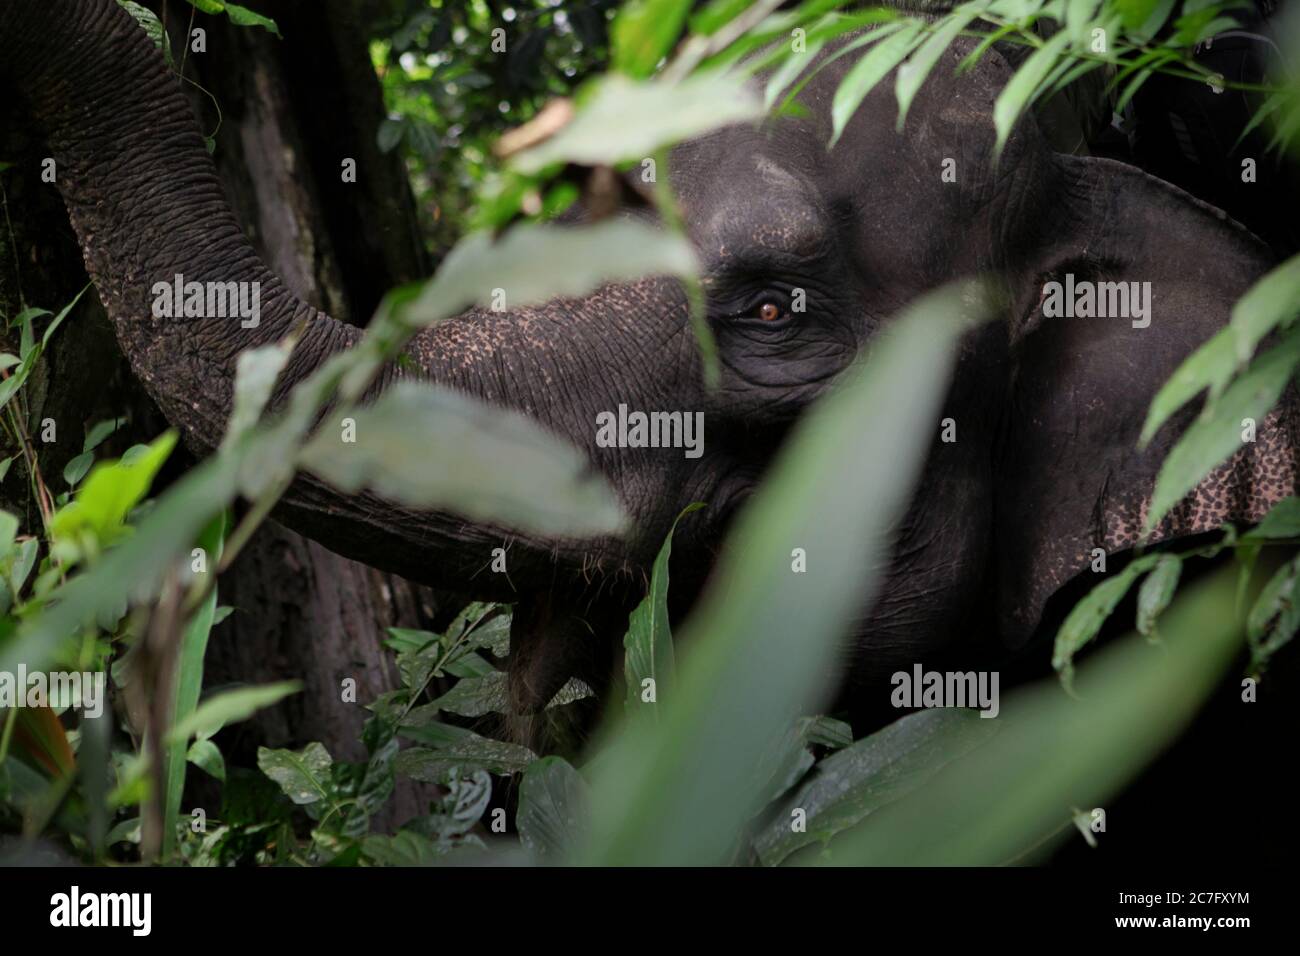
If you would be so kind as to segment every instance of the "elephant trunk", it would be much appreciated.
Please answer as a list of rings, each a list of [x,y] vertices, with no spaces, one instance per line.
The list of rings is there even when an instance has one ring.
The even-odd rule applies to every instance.
[[[241,351],[299,333],[299,342],[278,382],[275,402],[330,356],[357,343],[362,333],[298,299],[260,261],[232,213],[191,111],[149,36],[116,0],[0,0],[0,85],[17,94],[43,129],[54,163],[54,173],[92,278],[133,369],[166,416],[197,452],[206,453],[220,444],[232,404],[236,358]],[[510,599],[521,582],[548,576],[564,553],[589,566],[600,561],[599,542],[574,543],[569,547],[468,523],[448,514],[408,511],[368,495],[344,495],[307,474],[297,480],[276,513],[292,526],[344,555],[425,583],[462,589],[467,579],[480,597]],[[465,322],[427,333],[411,346],[419,375],[528,412],[538,407],[510,362],[545,368],[545,361],[520,356],[534,344],[523,327],[498,318],[468,340]],[[185,314],[189,284],[239,292],[238,309]],[[481,574],[503,544],[511,549],[510,575]],[[391,365],[383,371],[379,388],[405,373]]]

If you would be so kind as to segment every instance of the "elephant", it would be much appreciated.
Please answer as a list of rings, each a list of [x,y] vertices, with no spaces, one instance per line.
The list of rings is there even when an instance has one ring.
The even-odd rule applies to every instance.
[[[1137,436],[1154,393],[1187,356],[1227,322],[1234,301],[1273,264],[1269,248],[1221,212],[1123,162],[1055,152],[1034,116],[1020,120],[994,163],[993,103],[1012,71],[995,49],[959,78],[954,67],[969,48],[959,42],[942,55],[899,129],[891,82],[877,86],[830,149],[832,96],[852,58],[832,62],[804,88],[802,114],[728,126],[675,147],[669,165],[688,235],[701,263],[707,318],[717,344],[721,383],[707,388],[682,282],[663,276],[610,284],[587,296],[502,312],[474,309],[421,332],[378,387],[415,375],[524,414],[581,450],[615,490],[632,521],[627,535],[554,540],[395,505],[369,493],[343,494],[310,474],[299,475],[275,516],[341,554],[427,584],[515,606],[508,669],[510,700],[519,713],[535,712],[574,674],[598,692],[608,690],[628,618],[671,523],[690,502],[706,504],[677,527],[671,566],[671,616],[680,620],[702,592],[732,518],[759,485],[790,429],[910,301],[960,276],[992,275],[1004,303],[1002,320],[965,332],[941,417],[936,429],[922,477],[895,532],[880,596],[863,606],[845,650],[840,699],[855,719],[870,720],[888,698],[887,675],[901,668],[998,662],[1034,645],[1047,627],[1049,602],[1090,576],[1098,549],[1119,565],[1134,549],[1212,532],[1224,522],[1255,522],[1296,487],[1297,420],[1290,400],[1259,424],[1258,438],[1213,472],[1143,539],[1143,528],[1159,464],[1197,411],[1183,409],[1140,451]],[[135,374],[193,450],[217,448],[231,407],[236,356],[299,331],[298,341],[274,391],[273,405],[324,360],[357,343],[361,332],[296,299],[257,258],[229,207],[191,112],[148,37],[114,0],[0,0],[0,81],[38,120],[59,169],[58,182],[89,271]],[[151,314],[151,287],[178,274],[202,282],[260,282],[262,314],[254,327],[226,318],[158,319]],[[598,442],[596,422],[618,408],[703,413],[701,453]],[[1150,293],[1146,322],[1049,308],[1049,286],[1066,283],[1124,283]],[[510,574],[485,573],[495,547],[506,547]]]

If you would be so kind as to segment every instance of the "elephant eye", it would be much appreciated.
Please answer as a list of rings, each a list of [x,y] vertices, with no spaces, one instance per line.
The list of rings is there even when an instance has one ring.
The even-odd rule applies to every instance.
[[[777,303],[769,300],[762,302],[758,309],[757,316],[760,320],[767,322],[774,322],[784,317],[785,313],[783,308]]]

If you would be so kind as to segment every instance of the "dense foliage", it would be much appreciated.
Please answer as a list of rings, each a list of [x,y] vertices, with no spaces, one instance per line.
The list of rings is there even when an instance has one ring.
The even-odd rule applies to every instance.
[[[335,761],[325,744],[260,752],[257,769],[227,766],[213,735],[296,690],[287,684],[201,694],[206,636],[222,616],[219,577],[300,469],[347,489],[370,487],[407,506],[443,508],[546,534],[607,532],[625,521],[611,492],[586,480],[582,458],[516,419],[427,384],[406,383],[365,408],[359,402],[380,366],[420,329],[477,302],[485,270],[509,268],[516,303],[580,294],[612,279],[667,273],[695,283],[693,251],[674,226],[668,183],[655,184],[668,229],[610,219],[564,231],[542,221],[583,188],[572,168],[626,167],[720,124],[796,106],[808,62],[834,37],[869,28],[836,54],[857,58],[834,99],[835,132],[895,65],[900,119],[947,44],[966,34],[1027,48],[994,113],[1000,141],[1023,112],[1095,69],[1110,77],[1103,95],[1122,104],[1155,71],[1218,84],[1196,61],[1196,46],[1229,25],[1236,4],[1201,0],[972,0],[934,19],[825,0],[800,3],[640,0],[615,13],[603,4],[518,3],[502,21],[524,24],[504,58],[492,53],[492,9],[476,3],[409,3],[394,12],[390,37],[373,45],[392,115],[377,132],[383,146],[407,150],[437,248],[458,237],[469,221],[494,228],[461,239],[426,286],[389,296],[358,347],[334,358],[298,386],[282,414],[263,413],[292,342],[240,355],[236,405],[222,449],[153,499],[149,487],[176,440],[170,432],[114,461],[96,461],[96,449],[115,423],[100,423],[58,481],[39,473],[23,392],[64,315],[30,307],[7,320],[20,345],[0,358],[0,413],[14,452],[0,466],[25,468],[43,525],[21,534],[16,518],[0,516],[0,670],[58,668],[104,672],[129,706],[87,717],[72,698],[2,711],[0,813],[7,829],[50,838],[87,860],[403,865],[479,853],[504,862],[674,863],[747,862],[1001,862],[1028,858],[1077,823],[1089,839],[1084,809],[1115,792],[1185,725],[1238,650],[1243,628],[1232,608],[1238,582],[1221,576],[1175,597],[1182,563],[1234,548],[1246,579],[1261,549],[1300,537],[1300,503],[1288,499],[1259,528],[1186,553],[1142,556],[1092,591],[1061,628],[1054,662],[1078,699],[1054,683],[1017,689],[994,722],[955,709],[918,712],[856,742],[846,724],[818,714],[830,659],[923,460],[957,344],[978,291],[946,289],[912,305],[845,385],[807,415],[734,530],[712,590],[684,626],[678,663],[667,623],[669,538],[626,636],[625,680],[591,746],[543,756],[502,737],[509,607],[470,605],[445,632],[390,631],[402,687],[367,705],[366,762]],[[1160,476],[1152,523],[1240,445],[1239,420],[1264,417],[1300,365],[1300,258],[1264,277],[1237,306],[1230,325],[1192,356],[1154,400],[1146,434],[1203,393],[1207,408],[1170,455]],[[1263,589],[1244,626],[1255,678],[1300,625],[1300,559],[1288,561]],[[571,121],[503,159],[492,159],[492,138],[586,76],[607,56],[612,68],[582,85]],[[443,798],[395,833],[372,832],[371,820],[402,775],[443,785]],[[1300,129],[1300,112],[1285,76],[1261,89],[1259,117],[1284,149]],[[401,447],[431,447],[457,426],[474,436],[453,451],[464,465],[456,483],[404,463]],[[1129,588],[1141,587],[1136,634],[1076,661]],[[814,586],[791,587],[783,541],[791,527],[824,558]],[[209,815],[182,806],[187,763],[224,782],[223,806]],[[334,423],[347,416],[380,440],[340,449]],[[518,774],[518,809],[508,822],[492,790]],[[557,714],[591,693],[575,680],[549,704]],[[234,5],[192,0],[203,14],[242,16]],[[760,99],[741,82],[769,68]],[[1167,654],[1149,652],[1157,618]],[[228,519],[238,498],[251,505],[238,524]]]

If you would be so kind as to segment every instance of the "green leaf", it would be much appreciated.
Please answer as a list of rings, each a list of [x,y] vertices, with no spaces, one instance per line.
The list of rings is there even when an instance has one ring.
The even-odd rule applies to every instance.
[[[236,4],[225,2],[224,8],[227,15],[232,22],[240,26],[260,26],[280,38],[281,34],[275,21]]]
[[[1277,403],[1300,360],[1300,334],[1293,334],[1276,347],[1258,357],[1246,372],[1230,385],[1217,402],[1190,426],[1165,458],[1158,475],[1146,523],[1147,531],[1156,527],[1172,507],[1241,446],[1243,421],[1248,418],[1259,423]]]
[[[660,61],[669,53],[676,41],[692,5],[692,0],[629,0],[620,10],[611,27],[613,68],[634,78],[640,79],[651,75]]]
[[[1158,559],[1159,555],[1149,555],[1131,561],[1124,569],[1095,586],[1070,612],[1058,631],[1054,644],[1052,664],[1067,689],[1072,686],[1074,656],[1097,636],[1102,626],[1139,576],[1152,568]]]
[[[282,791],[295,804],[305,806],[330,798],[329,774],[333,761],[327,750],[318,742],[313,742],[298,752],[282,749],[258,748],[258,766],[264,773],[279,785]]]
[[[194,741],[187,751],[187,760],[220,781],[225,782],[226,776],[224,759],[219,749],[211,740],[204,739]]]
[[[1067,31],[1059,31],[1033,52],[1024,62],[999,94],[994,104],[994,120],[997,136],[994,154],[1000,154],[1015,124],[1022,114],[1036,99],[1041,85],[1056,65],[1058,57],[1062,55],[1071,40]]]
[[[557,862],[566,858],[588,838],[590,788],[573,767],[560,757],[548,756],[535,761],[525,771],[521,783],[516,823],[522,844],[544,862]]]
[[[801,852],[796,862],[826,861],[844,865],[995,865],[1030,861],[1073,832],[1071,808],[1106,807],[1139,771],[1181,733],[1220,681],[1238,650],[1241,632],[1232,612],[1233,575],[1230,568],[1204,585],[1191,589],[1168,611],[1162,625],[1163,642],[1158,648],[1136,635],[1100,650],[1079,671],[1080,700],[1063,693],[1056,681],[1042,681],[1002,697],[996,736],[946,766],[923,786],[869,816],[860,826],[835,838],[823,853]]]
[[[1247,640],[1251,650],[1251,669],[1256,674],[1262,674],[1273,654],[1292,640],[1300,624],[1300,556],[1280,567],[1261,592],[1247,618]]]
[[[16,534],[19,527],[19,520],[16,516],[0,509],[0,559],[7,557],[13,547]]]
[[[810,779],[783,803],[772,819],[754,838],[754,847],[763,865],[776,865],[802,846],[829,840],[833,835],[855,825],[880,808],[925,784],[946,764],[986,741],[998,728],[998,722],[964,709],[934,709],[908,715],[818,763]],[[795,810],[803,810],[805,830],[797,833],[793,826]]]
[[[1137,629],[1140,634],[1150,637],[1156,633],[1156,619],[1170,605],[1181,575],[1182,560],[1179,556],[1167,553],[1161,555],[1153,569],[1143,582],[1138,595],[1137,620]]]
[[[724,74],[696,75],[673,85],[662,81],[635,83],[622,76],[605,76],[582,104],[573,120],[553,137],[513,158],[512,167],[523,174],[537,173],[556,163],[574,163],[587,166],[616,165],[629,160],[640,162],[663,148],[724,126],[758,119],[764,111],[756,93],[740,77]]]
[[[846,74],[835,93],[832,106],[833,134],[829,145],[834,146],[858,107],[870,92],[923,38],[920,23],[909,21],[871,48]]]
[[[118,0],[119,5],[128,11],[153,42],[164,53],[164,60],[171,66],[173,62],[169,38],[159,18],[149,9],[131,0]],[[190,0],[195,3],[203,0]]]
[[[94,450],[120,427],[124,420],[120,418],[102,420],[94,425],[87,433],[83,445],[83,452],[89,452]]]
[[[635,712],[647,709],[642,701],[643,681],[648,679],[654,682],[656,702],[667,692],[673,681],[673,650],[668,618],[667,596],[672,536],[681,518],[705,506],[699,501],[687,506],[675,519],[653,564],[649,591],[629,617],[629,627],[624,639],[625,657],[624,668],[627,685],[627,707]],[[659,709],[652,703],[647,710],[657,719]]]
[[[626,521],[619,502],[603,477],[593,471],[585,455],[566,445],[521,414],[488,405],[451,389],[404,380],[385,390],[375,402],[354,413],[355,441],[345,441],[338,425],[325,425],[301,452],[301,464],[342,491],[353,493],[367,487],[382,496],[415,508],[448,510],[472,520],[545,535],[592,535],[621,532]],[[444,449],[443,453],[430,455],[430,449]]]
[[[263,685],[236,689],[217,694],[200,703],[194,711],[174,724],[167,737],[168,741],[187,741],[192,735],[202,739],[210,738],[226,725],[247,719],[259,710],[273,705],[302,689],[301,681],[284,681]]]
[[[1119,14],[1127,35],[1134,43],[1145,44],[1158,32],[1168,18],[1175,4],[1175,0],[1117,0],[1113,7]]]
[[[244,351],[238,357],[232,410],[222,444],[223,449],[229,448],[256,425],[271,396],[274,384],[293,350],[296,341],[291,338],[274,344]]]
[[[81,480],[94,462],[93,452],[83,452],[69,460],[63,471],[63,478],[69,485],[75,487]]]
[[[191,720],[197,708],[202,687],[203,665],[210,632],[216,621],[217,590],[215,586],[190,619],[181,634],[177,658],[177,667],[172,687],[171,719],[173,726]],[[166,743],[163,778],[166,788],[164,798],[163,859],[169,859],[174,850],[175,837],[186,776],[186,758],[224,782],[224,762],[216,746],[205,739],[197,740],[184,758],[187,735],[170,738]],[[226,516],[222,514],[213,521],[200,537],[199,544],[210,555],[214,565],[222,553]]]
[[[1257,527],[1242,536],[1242,542],[1300,537],[1300,498],[1290,496],[1278,502],[1268,513]]]
[[[824,41],[816,41],[807,47],[803,53],[792,51],[778,69],[771,74],[765,87],[763,107],[769,111],[776,101],[805,70],[817,63],[817,57],[825,45]]]
[[[461,679],[446,693],[427,706],[432,709],[467,717],[479,717],[489,713],[509,713],[506,688],[506,673],[492,670],[490,674],[475,678]]]
[[[413,748],[401,751],[396,760],[397,772],[425,782],[445,783],[452,768],[481,770],[500,775],[508,775],[525,770],[538,756],[525,747],[468,733],[460,736],[451,743],[436,750]]]
[[[985,299],[966,286],[963,293],[947,289],[916,302],[875,341],[868,357],[806,415],[789,438],[760,490],[739,516],[710,585],[679,637],[686,659],[679,668],[676,689],[658,722],[621,722],[605,731],[606,749],[593,766],[593,837],[585,862],[600,864],[717,863],[729,854],[737,822],[751,818],[763,796],[751,785],[753,769],[799,715],[820,711],[842,637],[880,584],[877,575],[863,571],[882,567],[892,526],[905,506],[929,446],[927,437],[948,385],[958,334],[969,325],[968,310]],[[819,570],[815,573],[793,573],[790,558],[795,547],[804,548]]]
[[[1300,255],[1296,255],[1272,270],[1252,286],[1238,301],[1233,308],[1230,325],[1236,344],[1236,356],[1239,363],[1244,365],[1252,357],[1259,342],[1276,328],[1289,328],[1300,313]]]
[[[1208,402],[1213,403],[1221,395],[1237,369],[1234,332],[1231,327],[1224,327],[1189,356],[1160,388],[1153,400],[1139,439],[1139,448],[1145,448],[1157,432],[1175,412],[1208,387],[1209,391]]]
[[[930,34],[911,57],[899,67],[896,76],[895,92],[898,103],[897,129],[903,130],[906,115],[914,98],[932,69],[951,44],[977,14],[978,10],[958,8],[942,20],[936,30]]]
[[[149,445],[144,453],[114,462],[102,462],[95,465],[84,485],[73,501],[55,514],[51,521],[51,536],[57,540],[74,540],[85,532],[93,533],[100,542],[109,542],[119,536],[126,518],[148,491],[155,476],[174,448],[177,438],[176,431],[168,431]]]

